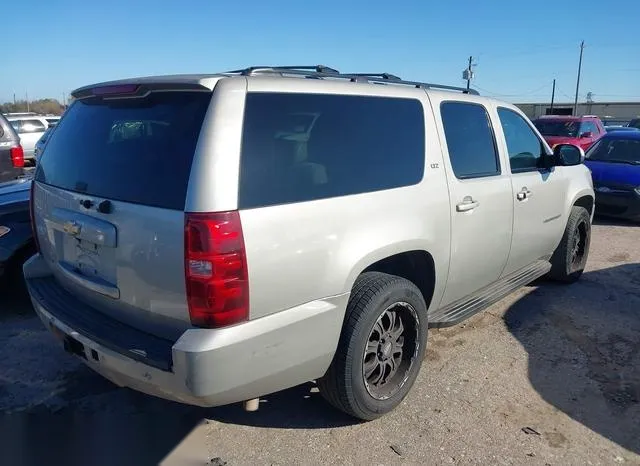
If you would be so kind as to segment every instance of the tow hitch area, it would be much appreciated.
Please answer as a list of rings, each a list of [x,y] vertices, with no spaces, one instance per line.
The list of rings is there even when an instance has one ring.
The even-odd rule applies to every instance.
[[[77,340],[68,335],[63,332],[53,324],[50,325],[51,330],[55,337],[60,340],[63,344],[64,350],[72,354],[82,357],[83,359],[87,359],[83,344]]]

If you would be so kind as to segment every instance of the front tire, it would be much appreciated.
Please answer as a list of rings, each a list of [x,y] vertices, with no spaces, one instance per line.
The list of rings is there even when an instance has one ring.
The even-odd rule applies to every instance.
[[[577,206],[573,206],[561,241],[551,259],[552,268],[549,273],[549,277],[554,280],[566,283],[572,283],[577,281],[580,277],[585,269],[590,245],[591,231],[591,224],[589,212],[583,207]]]
[[[366,272],[357,279],[347,306],[345,321],[336,353],[328,371],[318,382],[323,397],[335,407],[354,417],[364,420],[373,420],[391,411],[401,403],[411,388],[419,372],[425,350],[427,338],[427,308],[421,292],[412,282],[400,277],[377,272]]]

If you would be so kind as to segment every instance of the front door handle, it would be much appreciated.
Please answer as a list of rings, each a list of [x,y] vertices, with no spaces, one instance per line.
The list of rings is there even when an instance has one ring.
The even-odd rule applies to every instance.
[[[519,201],[522,201],[533,196],[532,192],[526,187],[523,187],[520,192],[517,193],[517,196],[516,196]]]
[[[471,196],[465,196],[462,202],[457,204],[455,209],[459,212],[464,212],[472,210],[479,206],[479,202],[474,200]]]

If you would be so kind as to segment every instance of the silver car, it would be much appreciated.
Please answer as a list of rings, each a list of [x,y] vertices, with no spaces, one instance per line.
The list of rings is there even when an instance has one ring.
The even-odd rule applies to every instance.
[[[321,67],[258,67],[211,75],[160,76],[103,83],[76,89],[73,103],[51,136],[36,170],[32,199],[35,233],[39,252],[23,266],[30,294],[38,316],[67,349],[116,384],[184,403],[209,407],[248,400],[248,408],[261,396],[315,379],[328,402],[357,418],[374,419],[395,408],[408,393],[422,364],[429,326],[454,325],[544,274],[568,283],[579,279],[588,256],[594,197],[590,174],[577,147],[559,144],[553,151],[517,107],[450,86],[404,81],[390,74],[345,74]]]

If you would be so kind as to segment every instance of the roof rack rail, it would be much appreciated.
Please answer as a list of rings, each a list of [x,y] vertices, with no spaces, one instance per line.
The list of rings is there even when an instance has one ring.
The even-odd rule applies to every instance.
[[[292,75],[313,79],[321,79],[325,78],[334,79],[347,79],[352,82],[380,84],[392,84],[412,86],[418,88],[437,89],[461,92],[467,94],[479,95],[478,90],[454,86],[414,81],[406,81],[395,75],[388,73],[341,73],[336,69],[322,65],[315,65],[313,66],[254,66],[244,69],[226,72],[221,74],[238,74],[242,76],[249,76],[261,74]]]

